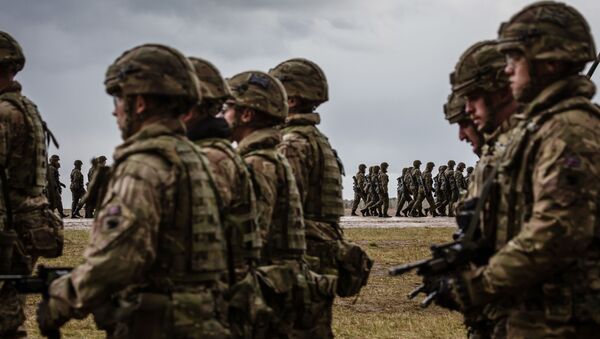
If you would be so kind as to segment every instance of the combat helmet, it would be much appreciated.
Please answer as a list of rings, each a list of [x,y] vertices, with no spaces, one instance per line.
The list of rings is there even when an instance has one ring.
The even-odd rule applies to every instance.
[[[288,114],[288,105],[286,92],[280,81],[268,74],[260,71],[247,71],[236,75],[227,81],[237,105],[254,109],[260,111],[277,120],[283,122]]]
[[[453,92],[459,97],[463,97],[478,90],[489,92],[497,91],[508,86],[508,77],[504,71],[506,64],[504,55],[497,50],[497,41],[488,40],[477,43],[468,48],[461,56],[455,67],[454,71],[450,76],[450,80]]]
[[[464,97],[456,95],[455,93],[451,93],[448,97],[448,101],[444,106],[444,114],[447,121],[451,124],[457,123],[464,120],[469,120],[471,119],[466,112],[465,107],[466,103]]]
[[[422,164],[420,160],[414,160],[413,162],[413,166],[416,167],[420,166]]]
[[[380,165],[381,169],[385,169],[383,168],[387,169],[389,166],[390,165],[386,162],[382,162]]]
[[[301,58],[293,58],[281,63],[269,71],[269,74],[280,80],[286,90],[288,97],[297,97],[319,104],[328,101],[328,84],[324,73],[318,65],[309,60]]]
[[[366,165],[364,164],[359,164],[358,168],[360,169],[358,170],[362,170],[366,169]]]
[[[189,59],[194,68],[195,73],[199,81],[200,89],[202,96],[202,100],[206,99],[210,100],[219,101],[225,100],[232,97],[229,87],[219,71],[213,64],[206,60],[195,57],[189,57]]]
[[[509,21],[502,24],[499,30],[499,49],[503,54],[512,51],[521,51],[528,60],[542,60],[563,61],[578,65],[582,65],[596,59],[596,49],[589,25],[583,16],[574,8],[566,4],[552,1],[541,1],[527,6],[512,17]]]
[[[454,168],[454,167],[456,164],[457,163],[453,160],[450,160],[447,162],[447,166],[450,168]]]
[[[432,162],[427,162],[426,167],[427,168],[433,169],[435,166],[436,165]]]
[[[22,70],[25,64],[25,57],[21,47],[17,41],[9,34],[0,30],[0,64],[12,64],[16,73]]]
[[[118,94],[125,96],[141,94],[147,94],[187,98],[191,103],[200,101],[201,97],[198,80],[195,74],[193,66],[187,58],[174,48],[157,44],[145,44],[126,51],[107,69],[105,80],[106,92],[111,95]]]
[[[80,160],[75,160],[74,162],[74,166],[80,166],[84,163]]]
[[[457,168],[459,171],[465,168],[466,166],[464,162],[459,162],[457,166]]]
[[[60,159],[61,158],[57,155],[55,154],[50,157],[50,161],[59,161]]]

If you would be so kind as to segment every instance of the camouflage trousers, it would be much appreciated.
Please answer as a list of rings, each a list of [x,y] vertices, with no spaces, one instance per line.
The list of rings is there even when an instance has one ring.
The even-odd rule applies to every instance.
[[[26,338],[26,332],[20,328],[25,320],[24,308],[25,306],[25,298],[21,295],[10,285],[3,285],[0,289],[0,338]]]
[[[354,198],[352,207],[352,211],[353,213],[357,211],[361,198],[364,203],[366,207],[367,204],[367,199],[366,195],[362,192],[358,191],[360,192],[355,191],[354,194]]]
[[[396,209],[396,216],[400,216],[400,214],[402,211],[402,209],[406,203],[410,203],[412,201],[412,197],[408,194],[409,193],[405,191],[403,192],[399,192],[398,197],[398,199]]]
[[[389,203],[389,195],[386,191],[386,193],[380,193],[381,201],[382,214],[387,216],[388,215]]]
[[[422,203],[425,198],[425,194],[423,189],[419,187],[417,195],[414,201],[409,204],[409,207],[406,208],[409,209],[411,215],[421,215],[423,214],[422,209]]]

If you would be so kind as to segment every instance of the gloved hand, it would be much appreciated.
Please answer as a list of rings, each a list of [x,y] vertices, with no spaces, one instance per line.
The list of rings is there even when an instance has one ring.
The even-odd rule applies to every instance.
[[[482,273],[485,267],[481,267],[477,269],[459,272],[450,276],[440,278],[438,295],[436,299],[436,304],[446,308],[463,311],[467,311],[475,307],[481,306],[492,300],[493,296],[484,290],[482,280]]]
[[[53,298],[45,299],[38,304],[37,312],[37,321],[41,334],[49,338],[60,338],[59,330],[61,326],[69,320],[68,316],[61,314],[61,308],[66,309],[64,303]],[[64,304],[62,306],[58,303]]]

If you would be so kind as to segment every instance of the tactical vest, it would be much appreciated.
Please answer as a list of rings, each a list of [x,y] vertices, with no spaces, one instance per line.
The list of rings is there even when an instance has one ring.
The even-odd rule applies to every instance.
[[[29,196],[37,196],[42,195],[47,184],[47,179],[46,175],[47,167],[47,148],[45,142],[45,125],[35,104],[19,93],[14,91],[0,94],[0,101],[6,101],[13,105],[23,114],[24,120],[27,126],[27,139],[33,141],[29,144],[24,145],[26,156],[17,163],[10,163],[10,155],[6,155],[9,157],[7,165],[10,188],[19,190]]]
[[[531,166],[537,149],[532,138],[536,131],[554,116],[575,109],[585,110],[594,114],[600,119],[600,109],[590,106],[589,100],[576,97],[565,101],[527,121],[523,121],[511,131],[511,141],[500,158],[495,182],[496,190],[491,190],[494,194],[484,199],[491,201],[491,214],[495,219],[495,243],[497,249],[502,247],[521,231],[520,225],[530,219],[533,213],[533,195],[531,177],[532,169],[528,166],[522,166],[523,162]],[[557,273],[542,285],[535,287],[527,294],[526,303],[542,307],[547,319],[565,322],[574,319],[578,321],[592,321],[600,324],[598,309],[600,305],[600,294],[596,285],[600,278],[600,212],[600,198],[596,197],[597,214],[594,239],[585,253],[572,265]]]
[[[235,189],[240,190],[241,197],[237,198],[246,203],[242,206],[236,206],[235,213],[229,213],[226,215],[222,215],[222,219],[225,224],[234,225],[241,225],[245,228],[238,231],[243,235],[243,244],[239,244],[245,253],[243,256],[258,259],[257,251],[261,249],[261,241],[259,231],[256,226],[255,218],[256,202],[252,180],[247,166],[236,152],[231,144],[228,140],[220,138],[209,138],[195,141],[202,148],[214,148],[226,154],[228,158],[234,162],[239,174],[238,181],[241,185]],[[243,259],[241,258],[234,258],[236,263]]]
[[[244,158],[255,156],[259,156],[273,164],[276,168],[276,173],[283,173],[284,182],[278,182],[277,189],[277,199],[267,239],[266,244],[263,243],[263,258],[268,259],[298,259],[304,254],[306,250],[305,227],[302,215],[302,206],[300,196],[296,185],[292,169],[285,157],[275,149],[262,149],[255,150],[243,155]],[[257,189],[260,187],[255,185]],[[259,196],[260,192],[256,194]]]
[[[171,291],[175,284],[183,284],[199,282],[212,282],[218,280],[226,268],[224,257],[225,249],[216,194],[216,186],[209,169],[208,161],[200,149],[182,136],[163,135],[155,138],[144,140],[134,144],[115,155],[115,169],[131,155],[141,153],[157,155],[176,169],[177,176],[175,201],[171,202],[173,207],[172,220],[161,220],[158,236],[157,257],[147,276],[154,288],[163,291]]]
[[[304,218],[311,220],[329,222],[338,222],[340,216],[344,215],[344,208],[342,196],[342,190],[341,167],[339,161],[327,139],[314,125],[294,125],[282,129],[283,134],[296,133],[302,136],[310,143],[312,150],[317,153],[317,168],[310,169],[309,180],[309,184],[307,188],[306,200],[304,203]]]

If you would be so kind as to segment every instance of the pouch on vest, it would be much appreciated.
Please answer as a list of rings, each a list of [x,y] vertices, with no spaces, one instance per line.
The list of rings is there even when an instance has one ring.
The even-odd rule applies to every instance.
[[[373,262],[362,248],[345,240],[338,241],[339,247],[337,255],[339,272],[337,286],[337,294],[341,297],[346,297],[353,296],[359,293],[362,287],[366,285],[373,265]]]
[[[251,269],[242,280],[240,280],[234,285],[230,289],[228,297],[229,305],[229,317],[232,335],[238,338],[252,338],[266,329],[271,321],[273,314],[273,310],[268,306],[264,300],[256,272]]]
[[[46,208],[39,211],[29,213],[27,218],[19,218],[16,223],[28,252],[33,256],[39,256],[47,258],[55,258],[61,256],[63,252],[64,239],[63,230],[63,225],[62,220],[51,211]]]

